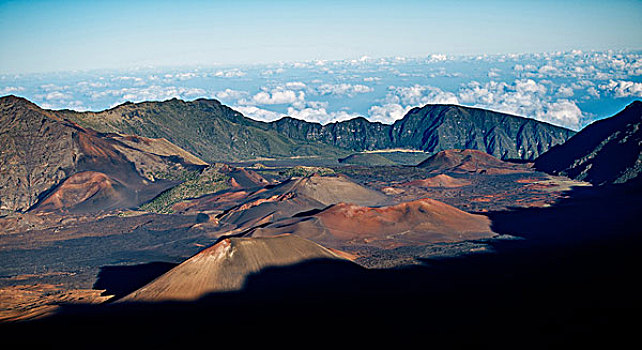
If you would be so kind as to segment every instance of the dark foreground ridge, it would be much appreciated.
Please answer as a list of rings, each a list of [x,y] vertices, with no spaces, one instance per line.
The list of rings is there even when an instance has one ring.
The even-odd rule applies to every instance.
[[[539,170],[555,174],[563,175],[576,179],[590,182],[597,185],[619,183],[625,183],[631,181],[642,181],[642,101],[634,101],[615,116],[592,123],[563,144],[554,147],[539,157],[535,163],[535,167]]]
[[[639,314],[642,309],[638,284],[640,234],[638,212],[642,204],[642,191],[639,186],[618,185],[598,188],[577,188],[571,191],[568,198],[551,207],[522,209],[490,214],[494,232],[520,236],[521,240],[498,240],[491,243],[493,252],[439,260],[424,260],[421,266],[387,270],[368,270],[346,261],[319,259],[300,264],[266,269],[250,276],[241,292],[211,294],[193,303],[129,303],[94,306],[65,306],[58,315],[44,320],[0,326],[4,340],[18,339],[25,345],[48,344],[54,339],[63,346],[101,347],[209,343],[238,345],[256,341],[286,343],[290,340],[303,339],[346,345],[390,344],[397,346],[419,340],[432,346],[459,347],[471,345],[504,346],[513,348],[574,347],[583,345],[617,347],[631,340],[639,328]],[[122,294],[129,290],[120,286]]]

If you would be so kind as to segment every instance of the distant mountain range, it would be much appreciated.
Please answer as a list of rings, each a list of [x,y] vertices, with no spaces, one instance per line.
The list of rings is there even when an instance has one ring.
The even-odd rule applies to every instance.
[[[300,156],[312,156],[333,157],[346,156],[355,151],[391,149],[398,148],[421,150],[432,153],[448,149],[459,148],[477,149],[502,159],[532,160],[553,146],[563,142],[576,133],[571,130],[530,119],[480,109],[449,105],[429,105],[411,110],[405,117],[391,125],[368,121],[364,117],[323,125],[286,117],[269,123],[252,120],[215,100],[201,99],[189,102],[173,99],[161,102],[128,103],[100,112],[51,111],[61,118],[71,120],[83,126],[102,132],[130,134],[154,138],[164,138],[208,162],[223,161],[244,161],[265,158],[278,158]]]
[[[430,153],[451,149],[477,149],[502,159],[532,160],[553,146],[564,142],[576,132],[567,129],[531,119],[475,108],[451,105],[427,105],[421,108],[414,108],[401,119],[390,125],[369,121],[364,118],[357,118],[346,121],[324,125],[302,121],[286,117],[268,124],[271,128],[296,140],[316,140],[338,147],[357,151],[402,148],[420,150]]]
[[[624,183],[635,181],[642,182],[642,102],[636,100],[615,116],[595,122],[586,127],[566,142],[551,149],[539,157],[534,164],[537,169],[545,172],[567,176],[574,179],[587,181],[598,185]]]
[[[23,98],[7,96],[0,98],[0,211],[57,210],[87,211],[138,206],[179,183],[189,181],[183,192],[195,186],[204,191],[211,188],[235,187],[234,169],[221,172],[215,169],[201,177],[206,165],[215,161],[243,161],[285,157],[312,156],[338,159],[360,150],[416,149],[434,155],[420,167],[436,167],[435,162],[465,164],[458,167],[464,170],[484,161],[486,153],[502,159],[532,160],[541,154],[534,164],[539,170],[597,183],[618,183],[637,178],[642,171],[641,144],[642,102],[635,102],[617,116],[593,124],[574,136],[573,131],[533,120],[479,109],[448,105],[429,105],[411,110],[404,118],[391,125],[370,122],[362,118],[324,125],[288,118],[269,123],[252,120],[214,100],[203,99],[187,102],[175,99],[163,102],[128,103],[102,112],[51,111],[43,109]],[[369,165],[376,158],[388,165],[388,161],[373,152],[344,158],[345,163]],[[189,197],[190,193],[167,193],[163,208],[173,205],[171,198]],[[499,172],[518,171],[507,165],[501,165]],[[469,149],[465,151],[443,151],[451,149]]]

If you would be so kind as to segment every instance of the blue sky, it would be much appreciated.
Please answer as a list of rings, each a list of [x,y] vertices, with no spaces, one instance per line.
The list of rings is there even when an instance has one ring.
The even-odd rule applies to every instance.
[[[0,1],[0,95],[14,94],[30,99],[42,107],[55,109],[102,110],[127,101],[214,98],[257,120],[274,120],[286,115],[305,120],[326,123],[362,116],[374,121],[392,123],[414,107],[432,103],[451,103],[490,109],[545,121],[577,130],[595,120],[613,115],[633,100],[642,98],[642,1],[386,1],[112,1]]]
[[[302,1],[286,0],[264,1],[133,1],[0,1],[0,73],[16,73],[113,68],[126,68],[144,65],[156,66],[266,63],[315,59],[341,59],[362,57],[415,56],[432,53],[465,54],[526,53],[574,49],[593,50],[642,48],[642,32],[639,19],[642,14],[642,1],[464,1],[412,1],[406,0],[384,1]]]

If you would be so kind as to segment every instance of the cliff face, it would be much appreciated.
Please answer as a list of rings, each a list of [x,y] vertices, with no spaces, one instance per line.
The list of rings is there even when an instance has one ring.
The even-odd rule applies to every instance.
[[[74,137],[77,133],[76,129],[70,125],[66,124],[50,113],[42,110],[30,102],[13,96],[0,99],[0,142],[2,149],[0,156],[0,210],[26,210],[37,202],[39,194],[51,188],[71,174],[74,170],[78,163],[79,150]]]
[[[115,205],[134,206],[165,189],[168,185],[161,180],[202,166],[202,161],[165,141],[149,140],[130,142],[131,137],[114,134],[102,134],[63,119],[56,113],[42,109],[27,100],[13,96],[0,98],[0,142],[2,149],[0,156],[0,211],[26,211],[51,195],[59,196],[63,194],[81,198],[77,193],[94,193],[89,189],[79,189],[58,191],[58,187],[75,174],[89,171],[103,184],[118,184],[105,193],[114,193],[113,200],[107,199],[101,203],[109,203],[108,207]],[[61,198],[55,203],[76,203],[77,199]],[[96,207],[85,206],[87,210],[102,209],[100,204]],[[154,153],[155,143],[162,146],[158,153]],[[78,186],[73,178],[66,186]],[[144,148],[137,144],[144,141],[148,142]],[[130,141],[121,142],[125,138]]]
[[[535,167],[539,170],[555,174],[565,175],[575,179],[587,181],[599,185],[606,184],[623,183],[642,180],[642,102],[635,101],[615,116],[595,122],[585,128],[562,145],[557,146],[540,156],[535,162]]]
[[[422,108],[414,108],[402,119],[391,125],[369,122],[362,118],[326,125],[314,124],[290,118],[284,118],[270,124],[271,128],[293,139],[319,141],[339,147],[357,151],[399,148],[406,148],[434,152],[450,149],[473,149],[480,150],[502,159],[516,159],[531,160],[555,145],[562,143],[576,133],[570,130],[534,120],[486,110],[450,105],[428,105]]]
[[[573,131],[531,119],[518,117],[486,110],[448,105],[429,105],[422,108],[413,109],[402,119],[394,124],[391,133],[394,143],[401,146],[423,150],[427,152],[435,152],[451,149],[473,149],[483,151],[501,159],[515,159],[532,160],[553,146],[564,142],[573,135]]]
[[[148,102],[122,105],[106,111],[82,113],[67,111],[57,113],[74,121],[102,132],[116,132],[156,138],[163,137],[209,162],[250,160],[262,157],[282,157],[316,155],[323,156],[345,155],[350,151],[408,148],[433,152],[454,148],[477,149],[503,159],[511,158],[531,160],[554,145],[561,143],[573,135],[573,131],[533,120],[485,110],[449,105],[430,105],[412,110],[402,119],[391,125],[373,122],[360,118],[324,125],[308,122],[287,117],[270,123],[251,120],[214,100],[201,99],[189,102],[174,99],[162,102]]]

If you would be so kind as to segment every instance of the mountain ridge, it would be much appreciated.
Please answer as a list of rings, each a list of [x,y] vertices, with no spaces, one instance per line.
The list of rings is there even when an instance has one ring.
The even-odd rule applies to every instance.
[[[597,185],[624,183],[631,181],[642,182],[642,101],[636,100],[614,116],[594,122],[583,129],[565,143],[552,148],[536,159],[534,166],[539,170],[554,174],[567,176],[579,180],[587,181]]]
[[[103,132],[126,133],[145,137],[164,138],[210,163],[218,161],[246,161],[263,157],[276,157],[317,156],[337,158],[358,151],[404,148],[419,150],[431,153],[454,148],[478,149],[502,159],[532,160],[553,146],[562,143],[576,133],[572,130],[528,118],[475,108],[453,105],[428,105],[412,109],[401,119],[392,124],[369,121],[362,117],[324,125],[288,117],[284,117],[272,122],[264,122],[251,119],[213,99],[200,99],[185,101],[176,98],[160,102],[125,103],[108,110],[95,112],[51,111],[60,117]]]
[[[450,149],[478,149],[502,159],[511,159],[532,160],[549,148],[564,141],[576,133],[572,130],[528,118],[477,108],[449,104],[443,105],[428,105],[413,108],[401,119],[389,124],[368,121],[362,117],[327,124],[311,123],[289,117],[285,117],[270,123],[270,127],[292,138],[322,140],[334,146],[346,148],[357,151],[374,150],[393,148],[407,148],[432,153]],[[346,130],[350,130],[353,134],[341,133]],[[533,141],[532,135],[537,136]]]
[[[161,102],[151,101],[123,104],[107,110],[95,112],[78,112],[67,110],[55,111],[61,118],[68,119],[102,132],[122,133],[155,138],[164,138],[207,162],[249,160],[267,156],[286,157],[305,155],[337,156],[346,152],[314,142],[297,142],[270,130],[262,122],[253,120],[213,99],[197,99],[193,101],[184,101],[175,98]]]

